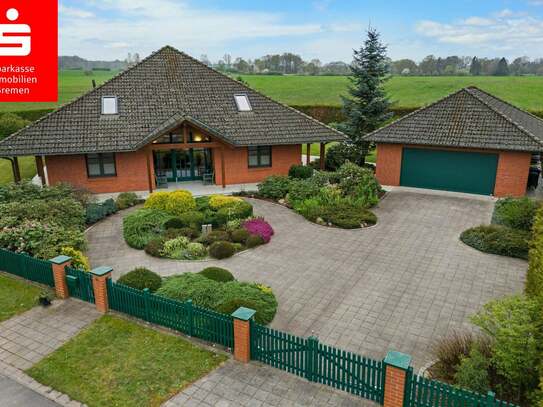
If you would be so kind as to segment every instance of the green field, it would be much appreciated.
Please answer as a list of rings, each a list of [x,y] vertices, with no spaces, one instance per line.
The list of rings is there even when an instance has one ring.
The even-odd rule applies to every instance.
[[[389,94],[397,107],[404,108],[410,108],[423,106],[466,86],[475,85],[522,108],[534,111],[543,111],[543,77],[393,77],[386,85]],[[246,75],[241,77],[251,86],[271,97],[289,105],[324,105],[341,106],[340,95],[344,94],[349,81],[346,77],[292,76],[268,76]]]

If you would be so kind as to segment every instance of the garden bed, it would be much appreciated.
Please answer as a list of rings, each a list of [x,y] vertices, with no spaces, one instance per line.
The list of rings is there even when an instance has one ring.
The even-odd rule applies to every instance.
[[[252,205],[240,198],[221,195],[193,198],[190,192],[182,190],[171,192],[157,192],[151,195],[143,207],[127,215],[123,220],[123,235],[128,246],[141,250],[152,256],[181,260],[200,260],[208,258],[222,259],[230,257],[236,253],[268,243],[274,233],[273,228],[262,218],[254,218]],[[206,230],[206,225],[211,230]]]
[[[369,210],[378,203],[384,192],[371,171],[351,163],[346,163],[335,172],[314,171],[311,167],[303,166],[293,166],[289,172],[289,176],[270,176],[258,185],[258,191],[243,192],[236,195],[268,200],[280,204],[293,210],[312,222],[320,225],[345,229],[357,229],[372,226],[377,223],[377,216]]]

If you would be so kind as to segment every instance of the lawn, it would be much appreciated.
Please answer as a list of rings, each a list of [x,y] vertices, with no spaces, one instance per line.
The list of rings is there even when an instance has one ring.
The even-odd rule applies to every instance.
[[[386,84],[386,88],[397,107],[410,108],[423,106],[466,86],[475,85],[522,108],[534,111],[543,111],[543,99],[539,96],[543,91],[543,77],[467,77],[394,77]],[[277,100],[290,105],[310,105],[341,106],[341,101],[340,95],[345,94],[348,83],[348,77],[332,76],[275,76],[243,75],[242,78],[252,87]]]
[[[56,351],[26,372],[38,381],[68,395],[73,399],[80,401],[92,407],[127,406],[135,407],[159,406],[182,389],[214,369],[227,359],[227,357],[198,347],[179,337],[157,331],[114,316],[103,316]]]
[[[8,276],[0,273],[0,322],[8,319],[15,315],[25,312],[37,304],[37,298],[42,290],[42,289],[36,286]]]
[[[19,157],[19,167],[22,179],[31,179],[36,173],[35,161],[34,157]],[[0,159],[0,185],[4,185],[13,181],[13,174],[10,160]]]

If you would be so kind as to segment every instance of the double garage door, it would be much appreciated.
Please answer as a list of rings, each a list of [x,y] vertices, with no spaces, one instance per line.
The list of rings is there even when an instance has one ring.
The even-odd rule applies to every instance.
[[[442,190],[488,195],[493,194],[495,184],[498,161],[498,154],[424,149],[410,148],[403,148],[400,185],[412,187]]]

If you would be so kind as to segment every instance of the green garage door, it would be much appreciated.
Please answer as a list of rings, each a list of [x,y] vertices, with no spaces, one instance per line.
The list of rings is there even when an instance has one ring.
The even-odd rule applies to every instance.
[[[424,149],[408,148],[403,148],[400,185],[404,186],[433,189],[489,195],[493,193],[495,182],[498,159],[498,154],[493,154]]]

